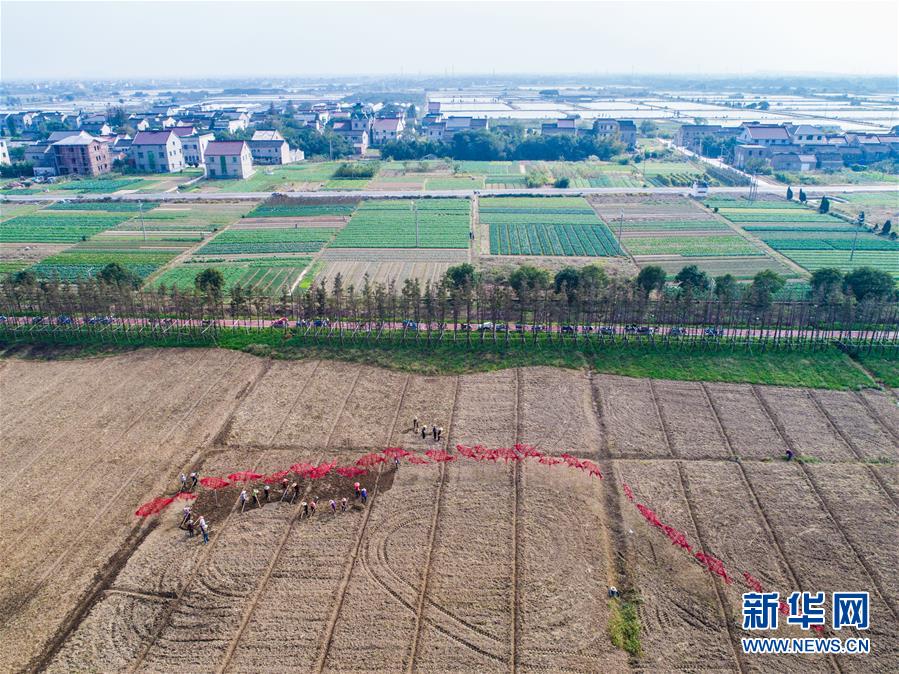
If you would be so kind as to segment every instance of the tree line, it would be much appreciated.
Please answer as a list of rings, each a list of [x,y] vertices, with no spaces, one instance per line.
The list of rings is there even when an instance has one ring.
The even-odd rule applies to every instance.
[[[339,273],[328,286],[324,281],[290,294],[284,288],[278,296],[263,294],[258,288],[233,285],[226,294],[222,273],[212,267],[198,273],[193,289],[171,288],[140,289],[140,282],[113,263],[93,278],[67,283],[54,280],[37,280],[30,271],[11,275],[0,284],[0,313],[60,317],[114,316],[143,319],[150,324],[171,318],[195,321],[226,319],[251,322],[281,317],[301,321],[328,321],[328,325],[352,327],[412,323],[427,330],[460,330],[463,325],[485,324],[536,326],[621,326],[626,324],[656,326],[709,326],[762,332],[786,330],[822,337],[844,331],[867,331],[871,341],[880,340],[879,331],[888,330],[895,334],[889,341],[896,346],[899,326],[899,300],[892,279],[880,271],[863,267],[845,275],[835,269],[820,269],[812,276],[809,296],[801,300],[778,300],[784,280],[772,271],[759,272],[749,284],[741,284],[728,274],[712,279],[694,266],[684,267],[669,284],[661,267],[645,267],[636,278],[609,277],[600,266],[566,267],[554,273],[525,264],[509,271],[480,273],[469,263],[453,266],[436,283],[407,279],[403,282],[375,283],[366,276],[360,285],[346,284]]]

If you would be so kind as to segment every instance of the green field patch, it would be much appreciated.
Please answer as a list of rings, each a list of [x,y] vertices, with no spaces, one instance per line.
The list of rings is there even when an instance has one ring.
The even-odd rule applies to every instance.
[[[66,281],[71,281],[96,275],[106,265],[115,261],[141,277],[146,277],[175,257],[178,252],[148,251],[93,251],[67,250],[46,258],[30,268],[40,278],[50,279],[55,278]]]
[[[587,201],[580,197],[557,197],[553,196],[541,197],[507,197],[484,197],[479,200],[479,209],[482,213],[486,209],[496,208],[501,209],[543,209],[552,210],[565,209],[565,212],[575,210],[593,212],[592,208]]]
[[[407,248],[416,247],[416,219],[418,224],[418,248],[467,248],[469,244],[470,218],[470,202],[466,199],[423,199],[419,200],[383,200],[367,201],[361,204],[345,227],[339,231],[330,247],[335,248],[344,247]],[[413,211],[413,203],[418,214]]]
[[[425,183],[425,189],[432,190],[478,189],[484,187],[485,182],[483,177],[467,176],[454,176],[442,177],[436,177],[428,178]]]
[[[277,253],[305,253],[318,251],[333,237],[336,230],[331,228],[302,228],[271,228],[227,229],[197,251],[197,255],[223,255]]]
[[[709,208],[730,209],[797,209],[802,210],[806,208],[799,203],[785,200],[757,200],[751,201],[744,199],[716,199],[712,198],[704,201],[704,205]]]
[[[268,258],[256,260],[230,261],[226,262],[216,261],[198,261],[182,263],[167,269],[152,281],[151,286],[156,289],[163,285],[169,288],[176,287],[184,292],[194,288],[196,275],[208,268],[213,268],[221,271],[225,279],[225,292],[229,292],[235,284],[240,284],[245,290],[251,286],[258,292],[271,296],[279,296],[283,289],[290,290],[309,263],[311,258],[303,257],[293,258]]]
[[[655,231],[663,232],[672,231],[718,231],[733,232],[728,225],[718,220],[710,219],[703,220],[624,220],[622,226],[623,232],[632,232]],[[613,220],[611,225],[617,228],[618,222]]]
[[[111,228],[132,217],[133,213],[74,213],[41,211],[12,218],[0,223],[0,242],[18,242],[57,243],[74,242]]]
[[[899,255],[895,251],[867,250],[856,250],[854,255],[848,250],[787,250],[783,254],[807,270],[812,271],[823,268],[837,268],[844,272],[848,272],[860,267],[867,266],[881,270],[899,279]]]
[[[370,184],[371,180],[370,178],[337,178],[326,181],[323,186],[323,189],[339,191],[340,190],[359,190],[364,189]]]
[[[145,214],[160,205],[157,203],[146,202],[141,205],[140,203],[131,201],[105,202],[56,202],[47,207],[45,210],[50,211],[89,211],[113,213],[130,213],[137,214],[142,208]]]
[[[278,203],[262,203],[249,212],[246,217],[251,218],[274,217],[309,217],[332,216],[351,216],[356,207],[356,203],[326,203],[304,204]]]
[[[148,180],[141,178],[99,178],[95,179],[85,179],[77,180],[56,185],[54,187],[62,190],[71,191],[75,191],[83,193],[108,193],[118,191],[124,189],[135,189],[152,185],[159,181],[153,180]]]
[[[700,256],[751,256],[764,254],[761,250],[746,240],[738,236],[714,236],[671,236],[629,237],[625,242],[628,251],[634,255],[678,255],[686,257]]]

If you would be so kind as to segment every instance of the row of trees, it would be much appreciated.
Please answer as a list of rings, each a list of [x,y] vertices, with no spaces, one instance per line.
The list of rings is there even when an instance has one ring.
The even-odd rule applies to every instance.
[[[556,160],[579,161],[592,157],[607,160],[625,150],[624,145],[616,138],[599,137],[590,130],[579,131],[577,136],[562,135],[538,136],[525,134],[524,129],[517,127],[511,129],[466,131],[456,133],[449,142],[438,141],[417,137],[388,142],[382,146],[381,153],[383,157],[399,160],[418,159],[428,156],[450,157],[459,160],[497,161],[506,160]]]
[[[881,272],[862,268],[844,276],[837,270],[819,270],[812,278],[812,296],[806,301],[779,301],[775,298],[784,281],[771,271],[758,273],[750,285],[741,285],[728,275],[711,279],[695,266],[685,267],[675,278],[674,286],[665,286],[663,270],[647,266],[636,279],[608,277],[601,267],[564,268],[553,274],[526,264],[504,273],[478,273],[470,263],[451,267],[436,284],[408,278],[404,283],[372,283],[366,276],[360,286],[347,285],[338,274],[330,286],[320,283],[304,291],[272,297],[253,287],[233,286],[226,295],[222,273],[212,267],[197,275],[195,287],[189,290],[161,287],[151,291],[136,289],[131,278],[110,267],[93,279],[70,283],[37,280],[26,274],[11,275],[0,286],[0,313],[36,313],[43,316],[114,316],[153,319],[165,318],[262,320],[278,315],[295,319],[328,319],[334,324],[371,324],[405,321],[425,322],[431,328],[489,321],[500,323],[619,325],[623,324],[719,326],[753,330],[782,329],[805,335],[846,330],[870,330],[873,339],[878,330],[899,328],[899,306],[892,280]]]

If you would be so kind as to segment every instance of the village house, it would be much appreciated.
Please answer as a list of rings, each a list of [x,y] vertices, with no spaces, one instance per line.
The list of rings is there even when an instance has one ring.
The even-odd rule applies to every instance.
[[[764,163],[767,159],[769,155],[768,149],[764,146],[755,144],[741,144],[734,147],[734,158],[733,165],[737,168],[742,169],[750,165],[757,164],[760,162]]]
[[[273,130],[258,130],[253,132],[253,136],[247,141],[252,155],[254,164],[290,164],[290,148],[279,131]]]
[[[250,118],[246,112],[238,111],[220,111],[215,117],[211,127],[214,130],[232,133],[248,129]]]
[[[171,173],[183,171],[185,164],[181,139],[171,129],[162,131],[142,131],[137,133],[131,142],[131,159],[137,171],[149,173]]]
[[[724,127],[720,125],[690,124],[684,124],[676,132],[674,141],[676,145],[684,148],[694,153],[701,154],[703,139],[709,136],[716,137],[723,131]],[[597,120],[597,124],[601,122],[606,120]]]
[[[790,125],[786,127],[792,143],[800,146],[811,145],[826,145],[828,141],[827,137],[823,130],[814,126],[801,124],[799,125]]]
[[[760,145],[765,147],[786,146],[791,144],[791,140],[790,135],[784,126],[776,125],[746,124],[737,137],[737,142],[746,145]]]
[[[252,154],[246,141],[210,141],[206,147],[205,157],[206,178],[246,179],[253,175]]]
[[[602,139],[611,137],[616,138],[622,142],[628,150],[636,148],[637,130],[636,126],[632,120],[599,119],[594,121],[593,130],[595,135],[598,139]]]
[[[6,166],[11,165],[11,160],[6,140],[0,139],[0,166]]]
[[[80,133],[62,139],[52,144],[56,168],[58,175],[72,175],[97,176],[111,171],[111,163],[107,143],[101,141],[82,130]]]
[[[171,131],[180,138],[182,145],[182,150],[184,157],[184,163],[188,166],[201,166],[204,164],[205,152],[208,143],[214,140],[216,136],[211,132],[199,132],[194,126],[176,126],[171,128]]]
[[[544,122],[541,126],[541,135],[545,136],[562,135],[566,135],[576,137],[577,133],[576,119],[572,118],[557,119],[555,122]]]
[[[773,154],[770,158],[769,163],[772,169],[776,171],[804,172],[814,170],[817,166],[817,161],[814,154],[801,154],[794,152],[787,152],[781,153],[780,152]]]
[[[112,129],[107,123],[105,115],[99,114],[94,114],[82,118],[80,129],[89,134],[103,136],[112,134]]]
[[[401,137],[405,128],[405,120],[401,117],[388,117],[384,118],[375,119],[372,128],[372,146],[379,146],[387,142],[394,141]]]

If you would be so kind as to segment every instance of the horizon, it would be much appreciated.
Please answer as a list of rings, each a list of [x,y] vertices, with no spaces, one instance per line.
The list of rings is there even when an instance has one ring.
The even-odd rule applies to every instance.
[[[899,11],[897,3],[872,0],[850,4],[851,13],[840,11],[848,3],[768,2],[595,2],[454,3],[444,2],[236,2],[215,3],[193,1],[178,4],[174,36],[168,2],[30,2],[3,0],[0,78],[3,82],[165,80],[311,78],[556,77],[681,77],[742,79],[756,77],[895,77],[899,71],[899,57],[895,49]],[[778,15],[772,25],[746,28],[739,16],[769,9]],[[53,49],[34,49],[33,32],[22,29],[39,19],[42,43],[57,46]],[[103,26],[102,40],[83,40],[83,34],[99,25]],[[864,33],[866,39],[853,44],[845,38]],[[165,49],[147,48],[146,36]],[[215,48],[204,35],[215,36]],[[689,34],[680,28],[689,20]],[[886,14],[889,20],[871,21]],[[140,40],[132,27],[139,26]],[[777,48],[758,49],[759,44]]]

